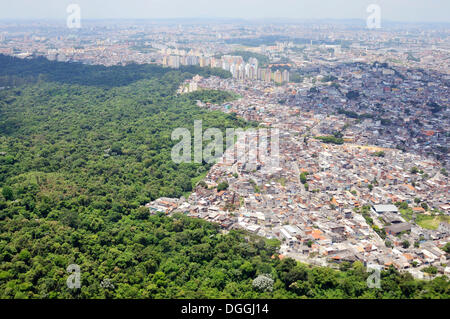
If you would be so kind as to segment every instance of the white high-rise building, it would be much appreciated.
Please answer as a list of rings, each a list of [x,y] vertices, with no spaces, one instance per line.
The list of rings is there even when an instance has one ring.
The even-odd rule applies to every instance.
[[[176,55],[171,55],[168,60],[168,66],[174,68],[179,68],[180,66],[180,56]]]

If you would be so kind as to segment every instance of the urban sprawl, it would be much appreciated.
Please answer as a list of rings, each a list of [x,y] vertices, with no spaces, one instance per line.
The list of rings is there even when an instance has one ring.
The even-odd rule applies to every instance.
[[[262,128],[279,129],[279,157],[276,166],[266,157],[255,155],[257,161],[252,165],[236,157],[228,157],[214,165],[190,195],[179,199],[161,198],[146,205],[151,213],[183,213],[220,224],[224,232],[234,229],[243,229],[261,236],[281,240],[281,254],[310,264],[331,265],[356,261],[404,270],[419,278],[431,278],[422,270],[431,265],[437,268],[439,274],[450,274],[446,253],[442,249],[450,239],[449,136],[450,30],[442,26],[410,25],[394,25],[370,31],[363,25],[300,23],[248,24],[233,22],[214,23],[172,22],[147,23],[130,21],[126,23],[97,24],[91,21],[78,30],[65,29],[55,24],[40,22],[24,27],[12,22],[0,24],[0,53],[23,58],[43,56],[51,60],[112,66],[133,63],[149,63],[174,68],[186,65],[224,69],[232,74],[230,78],[196,76],[183,84],[176,94],[185,94],[204,89],[222,90],[234,93],[238,99],[218,105],[197,101],[199,107],[230,113],[258,124]],[[258,129],[247,134],[246,141],[259,142]],[[238,140],[231,152],[247,146]]]

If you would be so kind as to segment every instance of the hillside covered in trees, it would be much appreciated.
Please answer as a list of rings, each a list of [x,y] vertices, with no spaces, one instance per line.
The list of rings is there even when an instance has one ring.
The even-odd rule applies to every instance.
[[[179,197],[193,189],[195,180],[210,168],[205,164],[174,164],[170,158],[172,145],[171,132],[176,127],[193,128],[194,119],[203,119],[203,128],[244,127],[250,125],[231,115],[207,111],[196,106],[196,100],[222,102],[234,97],[223,92],[205,91],[182,95],[174,94],[179,85],[196,74],[230,76],[220,70],[190,67],[176,70],[146,65],[134,65],[110,68],[69,63],[50,62],[44,59],[20,60],[0,55],[0,86],[8,87],[0,91],[0,298],[440,298],[449,298],[449,281],[443,276],[429,282],[419,281],[390,269],[382,273],[381,289],[368,289],[366,282],[368,276],[362,264],[342,265],[342,271],[299,264],[288,258],[278,258],[278,241],[261,239],[239,231],[222,234],[217,225],[179,215],[170,218],[162,215],[151,216],[141,205],[162,196]],[[79,264],[81,272],[81,289],[69,289],[65,283],[69,273],[65,270],[69,264]]]

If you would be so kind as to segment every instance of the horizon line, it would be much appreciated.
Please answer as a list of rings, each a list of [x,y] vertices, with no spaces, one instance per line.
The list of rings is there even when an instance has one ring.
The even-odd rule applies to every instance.
[[[214,21],[229,21],[252,22],[258,22],[269,21],[284,24],[282,23],[319,22],[327,22],[325,21],[334,22],[364,22],[367,20],[360,18],[294,18],[272,17],[249,18],[235,17],[194,17],[173,17],[151,18],[127,18],[123,17],[119,18],[83,18],[84,21],[94,22],[105,21],[181,21],[185,20]],[[0,22],[63,22],[67,19],[53,18],[0,18]],[[394,24],[446,24],[450,25],[450,21],[407,21],[383,19],[383,23]],[[286,22],[280,21],[285,20]]]

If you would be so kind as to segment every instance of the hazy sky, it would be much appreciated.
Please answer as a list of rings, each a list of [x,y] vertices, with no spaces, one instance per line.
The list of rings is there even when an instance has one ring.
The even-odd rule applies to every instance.
[[[381,8],[382,19],[394,21],[423,22],[450,22],[450,0],[219,0],[63,0],[0,0],[0,19],[66,19],[67,15],[66,10],[67,6],[72,3],[80,4],[82,18],[91,19],[120,18],[178,18],[182,17],[237,18],[253,19],[258,18],[280,18],[317,19],[329,18],[336,19],[366,19],[369,14],[365,12],[367,7],[371,3],[379,4]]]

